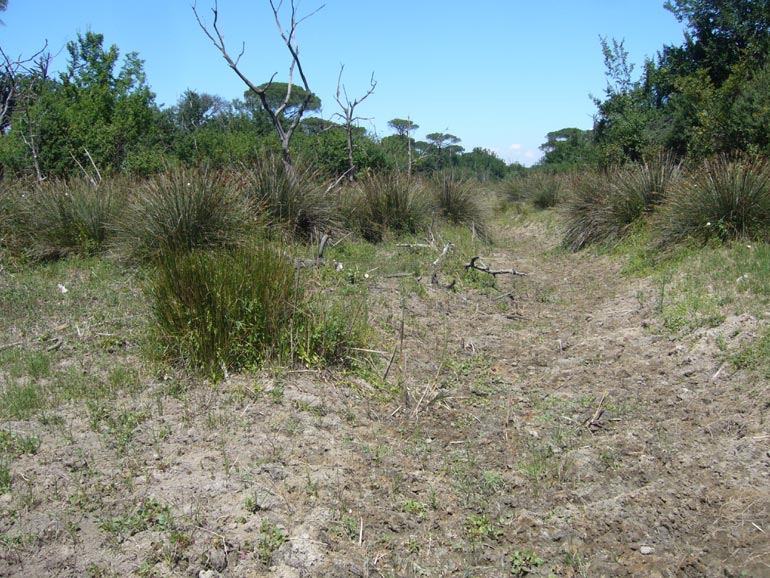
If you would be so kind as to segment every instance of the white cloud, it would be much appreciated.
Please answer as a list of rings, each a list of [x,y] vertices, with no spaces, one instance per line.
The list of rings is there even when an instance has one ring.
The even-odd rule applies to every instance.
[[[524,145],[519,143],[514,143],[504,149],[496,148],[491,149],[501,158],[508,163],[519,163],[529,167],[539,161],[542,155],[541,151],[537,149],[528,148]]]

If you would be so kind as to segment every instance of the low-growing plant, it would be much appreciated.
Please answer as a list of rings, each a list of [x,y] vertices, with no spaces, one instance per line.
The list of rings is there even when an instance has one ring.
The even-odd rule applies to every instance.
[[[44,181],[24,190],[16,190],[18,197],[14,205],[19,212],[20,237],[26,246],[27,253],[38,259],[58,258],[70,254],[95,254],[103,250],[110,234],[112,225],[122,211],[125,196],[120,186],[115,181],[95,184],[82,178],[66,181]]]
[[[260,561],[267,566],[271,566],[274,553],[278,548],[286,542],[287,537],[279,527],[269,520],[264,520],[261,524],[259,533],[256,545],[257,555]]]
[[[522,577],[528,574],[535,572],[537,568],[543,564],[543,560],[533,552],[528,550],[524,552],[515,550],[511,558],[511,575],[518,577]]]
[[[135,509],[124,515],[116,515],[100,524],[101,529],[118,535],[131,536],[149,529],[168,531],[174,528],[173,516],[170,507],[153,498],[144,498]]]
[[[9,383],[0,393],[0,416],[7,418],[22,419],[28,419],[33,413],[44,408],[46,404],[45,397],[40,387],[37,383],[21,383]]]
[[[724,156],[706,160],[699,168],[689,172],[671,191],[660,217],[656,222],[661,245],[668,245],[690,238],[703,242],[713,239],[722,241],[730,239],[765,239],[770,231],[770,164],[764,160]]]
[[[503,531],[497,527],[495,523],[491,521],[487,514],[472,514],[466,518],[465,528],[469,537],[472,542],[476,542],[484,538],[496,540],[502,537]]]
[[[232,247],[242,242],[254,226],[258,216],[258,211],[254,212],[240,192],[235,177],[231,174],[200,169],[173,169],[153,177],[136,190],[127,209],[116,225],[117,241],[122,250],[130,257],[154,261],[164,254],[186,253],[196,249],[210,247]]]
[[[387,233],[402,233],[415,234],[423,230],[429,224],[431,213],[430,200],[421,182],[413,177],[397,172],[377,174],[367,174],[358,181],[357,186],[349,188],[345,193],[346,199],[345,213],[349,228],[361,234],[368,242],[381,242]]]

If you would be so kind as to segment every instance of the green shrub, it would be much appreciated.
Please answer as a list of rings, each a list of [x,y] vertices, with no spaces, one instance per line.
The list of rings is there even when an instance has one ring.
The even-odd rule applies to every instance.
[[[692,171],[672,189],[657,224],[661,244],[669,244],[691,238],[705,242],[713,238],[721,240],[766,238],[770,230],[770,166],[767,161],[736,157],[721,156],[704,161],[702,166]]]
[[[335,197],[328,193],[318,171],[300,162],[296,162],[291,172],[279,157],[272,155],[267,155],[254,168],[244,169],[244,190],[248,198],[254,203],[262,207],[271,221],[287,230],[290,235],[304,239],[308,239],[317,234],[332,231],[339,227],[338,210]]]
[[[430,220],[431,212],[430,201],[420,181],[398,172],[377,174],[368,174],[362,177],[353,188],[347,190],[345,213],[350,228],[361,234],[367,241],[380,242],[388,232],[415,234],[424,229]]]
[[[19,225],[19,234],[29,253],[35,258],[45,259],[62,257],[71,254],[95,254],[103,250],[112,224],[124,206],[124,196],[117,183],[100,183],[96,185],[83,179],[75,179],[68,181],[47,181],[38,183],[26,190],[16,190],[17,197],[12,204],[18,212],[16,218]]]
[[[165,253],[185,253],[197,248],[217,246],[233,246],[242,242],[258,218],[239,191],[235,177],[231,174],[200,169],[173,169],[153,177],[136,191],[130,203],[116,227],[118,243],[130,257],[153,260]]]
[[[452,172],[442,172],[434,174],[430,183],[435,203],[443,217],[452,224],[464,225],[478,232],[481,236],[485,236],[486,231],[485,220],[485,212],[480,200],[479,192],[474,189],[472,182],[464,178],[458,177]]]
[[[160,259],[150,293],[158,338],[165,357],[179,362],[191,369],[218,380],[227,372],[260,366],[266,362],[290,363],[298,361],[315,366],[342,361],[351,345],[358,345],[366,324],[365,310],[357,299],[346,299],[345,304],[335,305],[324,301],[325,296],[306,294],[294,264],[283,253],[267,243],[230,250],[193,251],[187,254],[167,253]]]

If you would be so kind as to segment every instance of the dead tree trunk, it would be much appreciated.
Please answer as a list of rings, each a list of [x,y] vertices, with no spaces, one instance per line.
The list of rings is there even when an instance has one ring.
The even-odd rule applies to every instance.
[[[225,45],[224,37],[218,26],[218,4],[216,0],[212,9],[213,17],[211,29],[200,19],[195,3],[192,8],[199,26],[222,55],[228,65],[252,92],[256,94],[269,117],[272,125],[278,135],[282,150],[282,159],[290,175],[294,175],[290,149],[290,143],[295,130],[299,126],[301,119],[313,96],[299,57],[299,48],[296,38],[297,27],[306,19],[318,12],[323,6],[304,17],[298,19],[294,0],[290,1],[291,11],[288,33],[281,22],[279,12],[283,4],[283,0],[279,0],[277,4],[273,0],[269,1],[278,30],[293,60],[289,68],[287,84],[287,92],[282,103],[275,110],[269,105],[266,91],[275,77],[275,72],[267,84],[258,85],[248,78],[239,67],[239,62],[244,53],[244,48],[235,59],[231,57]],[[306,93],[290,123],[286,127],[281,121],[283,112],[289,104],[295,69],[299,75]]]
[[[47,41],[43,48],[29,58],[11,58],[0,48],[1,69],[0,82],[0,135],[5,134],[12,126],[12,117],[16,116],[19,125],[15,128],[20,134],[25,146],[29,149],[36,178],[39,182],[44,179],[39,160],[38,132],[39,124],[37,117],[33,117],[32,109],[39,100],[48,78],[48,69],[52,58],[50,53],[45,52],[48,46]],[[0,180],[3,180],[4,168],[0,163]],[[36,116],[41,111],[35,111]]]
[[[345,87],[341,83],[344,65],[340,67],[336,96],[336,100],[344,114],[337,113],[335,114],[344,120],[345,124],[347,148],[348,152],[348,165],[347,178],[351,183],[355,180],[354,144],[353,139],[353,123],[361,118],[353,116],[355,108],[373,93],[376,87],[376,83],[373,73],[370,82],[370,87],[364,96],[351,102],[347,94]],[[344,102],[341,95],[344,94]]]

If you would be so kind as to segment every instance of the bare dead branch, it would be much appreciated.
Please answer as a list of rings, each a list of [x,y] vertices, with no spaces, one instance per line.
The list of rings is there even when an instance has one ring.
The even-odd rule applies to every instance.
[[[486,265],[476,263],[480,260],[480,256],[473,256],[470,262],[464,265],[466,272],[470,269],[473,269],[484,272],[496,277],[497,275],[508,274],[520,276],[525,276],[529,274],[512,269],[498,270],[492,270]]]
[[[213,13],[211,28],[204,23],[198,12],[196,3],[192,7],[198,25],[222,55],[228,65],[252,92],[258,97],[263,108],[268,115],[281,143],[284,163],[291,169],[291,158],[289,145],[294,132],[299,125],[303,114],[309,105],[313,95],[299,57],[299,46],[296,40],[296,32],[298,25],[322,9],[323,5],[304,17],[297,19],[295,0],[291,0],[291,14],[288,32],[286,32],[280,18],[280,11],[283,4],[283,0],[276,4],[273,0],[269,2],[280,34],[292,58],[288,73],[287,92],[281,104],[275,110],[270,107],[267,97],[267,91],[277,73],[273,74],[267,84],[258,85],[249,79],[239,66],[240,60],[245,52],[245,43],[236,59],[232,58],[227,49],[223,35],[219,27],[218,1],[214,0]],[[284,127],[281,118],[289,103],[291,96],[295,67],[299,74],[306,93],[288,127]]]
[[[341,65],[338,79],[337,90],[335,99],[344,114],[338,113],[334,115],[344,119],[347,139],[349,167],[347,171],[348,179],[352,182],[355,177],[355,168],[353,150],[353,123],[361,118],[355,116],[354,112],[356,107],[373,93],[377,84],[373,72],[370,81],[370,85],[368,90],[362,97],[355,99],[351,102],[342,81],[342,77],[345,65]],[[342,98],[341,93],[344,93],[344,102]]]

